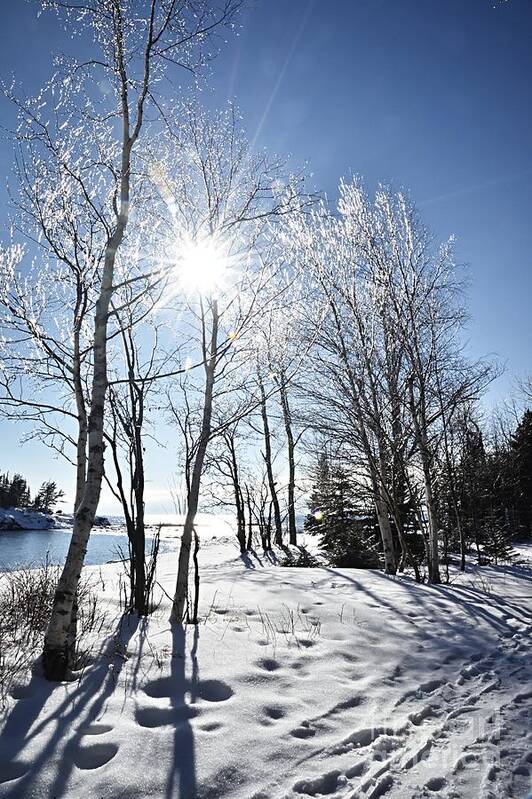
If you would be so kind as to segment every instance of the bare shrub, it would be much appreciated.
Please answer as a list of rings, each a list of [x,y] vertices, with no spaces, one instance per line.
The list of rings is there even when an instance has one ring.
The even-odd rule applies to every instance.
[[[60,566],[53,565],[47,559],[41,567],[28,566],[0,574],[0,706],[4,706],[8,696],[18,682],[23,682],[34,663],[35,653],[40,651],[52,606],[55,589],[60,572]],[[91,635],[100,631],[104,623],[105,617],[97,606],[97,599],[92,590],[90,578],[81,579],[78,592],[78,638],[76,650],[76,667],[80,668],[87,664]]]

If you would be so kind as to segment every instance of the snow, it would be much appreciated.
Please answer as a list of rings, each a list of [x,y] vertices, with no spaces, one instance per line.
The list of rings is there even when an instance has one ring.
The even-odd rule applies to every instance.
[[[4,509],[0,507],[0,530],[14,530],[18,529],[25,530],[32,530],[51,529],[57,525],[53,517],[37,511],[23,509],[11,508]]]
[[[89,567],[107,614],[108,638],[102,637],[79,681],[53,687],[37,674],[15,687],[0,737],[0,797],[91,799],[218,799],[291,799],[318,796],[370,799],[385,796],[396,799],[525,797],[530,789],[531,751],[531,570],[525,566],[472,568],[466,576],[454,575],[450,586],[417,585],[407,577],[392,578],[376,571],[286,568],[262,554],[241,559],[231,538],[217,538],[201,549],[201,625],[181,631],[167,622],[176,573],[176,554],[161,555],[158,572],[162,598],[160,608],[146,622],[128,618],[120,624],[117,587],[120,566]]]

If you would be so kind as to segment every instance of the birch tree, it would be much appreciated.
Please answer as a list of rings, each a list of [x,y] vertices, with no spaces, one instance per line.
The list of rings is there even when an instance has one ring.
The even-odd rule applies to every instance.
[[[296,242],[294,256],[306,264],[314,286],[313,297],[307,321],[308,337],[313,340],[312,367],[304,389],[315,402],[329,411],[329,422],[319,426],[345,446],[362,453],[366,469],[365,477],[371,486],[381,534],[386,572],[395,573],[396,565],[392,530],[389,517],[385,484],[387,469],[381,425],[383,418],[376,404],[378,397],[375,359],[372,355],[375,345],[374,316],[358,270],[360,258],[358,243],[347,235],[342,222],[332,218],[324,207],[307,221],[297,220],[291,239]],[[321,304],[325,307],[324,315],[315,312]],[[320,374],[321,380],[315,381],[315,374]],[[365,323],[366,315],[369,321],[367,329]]]
[[[299,189],[278,159],[269,159],[264,153],[252,154],[245,138],[238,129],[236,115],[232,107],[210,120],[190,106],[177,117],[180,123],[169,127],[168,139],[171,156],[166,159],[175,165],[171,172],[159,175],[160,190],[173,214],[174,255],[177,284],[187,299],[182,322],[189,345],[189,362],[199,364],[204,380],[197,387],[197,431],[191,464],[185,520],[179,556],[177,580],[171,619],[180,623],[186,616],[189,564],[206,455],[210,440],[258,405],[257,399],[245,389],[256,349],[255,341],[261,316],[277,296],[276,263],[270,257],[270,231],[276,220],[293,212],[301,203]]]
[[[59,70],[41,96],[34,101],[17,101],[28,138],[57,160],[80,186],[83,211],[89,209],[100,225],[95,245],[99,250],[94,307],[91,313],[92,362],[86,411],[87,423],[86,471],[75,514],[73,534],[64,568],[58,584],[44,646],[43,663],[46,676],[51,679],[64,679],[72,665],[72,654],[67,645],[68,629],[88,539],[98,504],[103,476],[104,452],[103,439],[105,402],[107,390],[107,346],[112,297],[116,288],[116,266],[143,182],[137,178],[142,171],[139,143],[146,134],[146,113],[149,106],[160,109],[160,98],[154,94],[154,88],[172,67],[194,73],[213,56],[214,38],[224,27],[231,26],[241,4],[240,0],[227,0],[213,3],[202,0],[186,0],[178,4],[170,0],[151,0],[145,7],[125,0],[44,0],[42,6],[56,11],[70,34],[79,31],[91,43],[93,55],[84,63],[64,59],[59,64]]]

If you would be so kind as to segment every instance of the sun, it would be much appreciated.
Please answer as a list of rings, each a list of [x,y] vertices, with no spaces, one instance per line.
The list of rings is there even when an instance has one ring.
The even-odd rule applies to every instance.
[[[192,239],[185,242],[178,248],[176,260],[176,270],[179,283],[183,290],[189,293],[197,293],[207,296],[211,296],[217,293],[223,288],[227,278],[228,268],[228,258],[221,243],[213,237],[199,239]]]

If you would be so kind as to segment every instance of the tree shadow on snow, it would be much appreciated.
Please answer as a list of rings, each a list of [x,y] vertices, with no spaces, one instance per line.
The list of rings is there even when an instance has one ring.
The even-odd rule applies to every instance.
[[[70,686],[62,702],[50,712],[43,714],[45,704],[53,692],[65,690],[64,686],[46,682],[43,677],[35,675],[9,714],[0,738],[0,776],[3,799],[19,799],[36,795],[36,780],[58,748],[62,747],[61,760],[54,777],[44,785],[39,784],[39,799],[61,799],[69,789],[69,781],[75,768],[96,768],[104,763],[90,762],[90,757],[113,756],[117,750],[97,743],[99,723],[108,701],[118,685],[120,674],[127,660],[127,645],[139,627],[139,619],[134,615],[121,617],[116,630],[106,641],[94,658],[95,665],[87,669],[74,689]],[[194,625],[191,651],[191,676],[186,678],[186,628],[173,624],[170,676],[154,681],[152,685],[161,687],[171,706],[168,732],[173,735],[172,751],[163,797],[167,799],[196,799],[197,793],[194,735],[190,721],[197,713],[195,706],[198,699],[217,700],[227,698],[219,692],[225,687],[216,681],[200,682],[197,655],[199,628]],[[124,699],[133,694],[138,686],[138,673],[145,635],[144,624],[139,639],[139,648]],[[34,738],[45,731],[48,726],[52,731],[38,755],[29,752]],[[131,787],[116,785],[116,796],[132,797]],[[92,753],[87,754],[88,735],[92,745]]]
[[[186,662],[186,629],[181,625],[172,625],[172,648],[170,682],[170,701],[176,717],[173,733],[173,754],[167,781],[165,795],[165,799],[195,799],[197,793],[194,737],[189,718],[195,715],[194,706],[198,698],[199,674],[197,658],[197,650],[199,639],[199,626],[193,625],[193,645],[191,651],[192,672],[190,682],[186,678],[185,672]],[[186,703],[186,692],[190,693],[190,705]]]
[[[8,717],[0,737],[0,773],[13,773],[13,784],[3,792],[4,799],[17,799],[34,794],[32,790],[33,783],[66,735],[72,735],[63,750],[63,756],[54,779],[39,796],[57,799],[63,795],[81,750],[82,740],[90,726],[97,720],[114,690],[126,659],[119,655],[124,652],[138,625],[138,618],[134,616],[122,616],[119,621],[116,631],[108,638],[95,658],[95,665],[83,673],[76,688],[65,693],[65,698],[53,711],[41,718],[42,711],[48,699],[54,691],[66,690],[64,686],[47,682],[42,676],[34,675],[27,689],[27,697],[19,698]],[[48,726],[56,727],[37,756],[32,755],[31,761],[24,758],[24,750],[28,747],[31,751],[31,741]]]
[[[436,628],[425,633],[425,637],[431,639],[437,644],[452,640],[454,646],[461,645],[469,649],[484,650],[487,644],[485,633],[480,625],[481,622],[492,628],[496,635],[506,636],[512,632],[507,623],[508,618],[513,617],[525,623],[530,622],[531,617],[526,610],[513,604],[500,594],[495,587],[490,593],[469,585],[435,585],[419,584],[401,577],[388,575],[376,570],[371,570],[371,574],[384,582],[393,584],[410,595],[411,599],[428,620],[438,621]],[[387,598],[385,591],[374,591],[363,581],[330,567],[324,567],[325,571],[352,585],[364,593],[374,602],[374,606],[385,609],[402,621],[416,628],[416,620],[405,613],[404,603],[396,603],[393,597]],[[443,598],[459,608],[469,619],[472,625],[464,625],[463,615],[445,612],[441,602]]]

